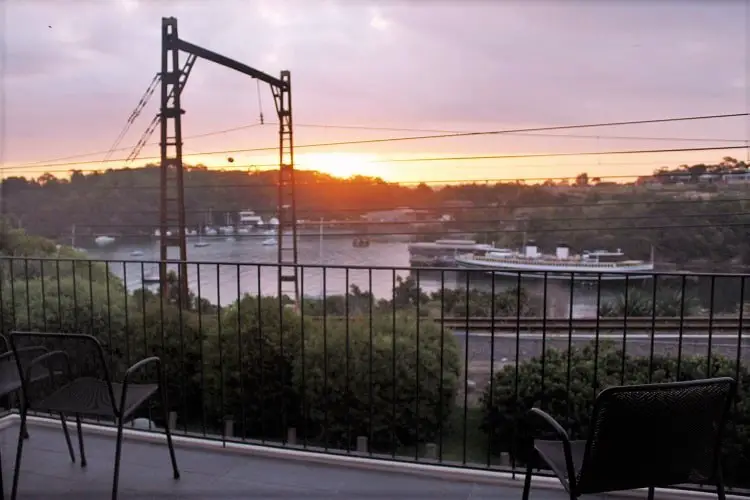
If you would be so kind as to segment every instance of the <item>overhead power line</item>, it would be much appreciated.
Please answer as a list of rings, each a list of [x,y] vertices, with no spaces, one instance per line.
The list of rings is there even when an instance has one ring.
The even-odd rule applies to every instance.
[[[746,149],[748,146],[713,146],[711,147],[673,148],[665,149],[650,149],[607,151],[585,151],[566,153],[514,154],[502,155],[482,155],[455,157],[392,158],[386,159],[380,159],[363,162],[365,164],[401,163],[413,163],[447,161],[509,160],[514,159],[555,158],[586,156],[605,156],[628,155],[718,151],[724,151]],[[225,165],[209,167],[213,170],[242,170],[263,168],[271,170],[279,166],[275,163],[267,164],[243,164],[239,165],[230,163]],[[36,165],[42,170],[49,173],[67,171],[70,169],[48,169],[43,167],[79,166],[85,164],[93,164],[99,162],[74,162],[43,165]],[[8,166],[5,170],[18,170],[22,169],[29,170],[32,166]],[[79,169],[84,172],[96,172],[102,170],[98,169]],[[554,178],[559,179],[566,179],[566,177],[545,177],[541,180]],[[507,179],[505,180],[533,180],[532,179]],[[636,177],[640,175],[620,176],[621,177]],[[405,184],[402,182],[392,182],[394,183]],[[442,181],[446,182],[458,182],[456,181]]]
[[[732,118],[749,116],[749,113],[734,113],[730,114],[702,115],[656,119],[610,122],[570,125],[522,128],[474,132],[460,132],[413,136],[317,143],[295,145],[295,149],[385,143],[435,139],[510,134],[591,128],[681,122]],[[260,148],[231,149],[190,153],[184,153],[183,157],[270,151],[276,151],[278,147],[264,147]],[[34,166],[46,167],[61,166],[72,166],[104,163],[97,160],[57,163],[35,163]],[[116,162],[126,162],[129,158],[109,159],[107,163]],[[160,158],[156,156],[139,158],[143,160],[155,160]],[[26,168],[32,164],[17,165],[11,168]],[[741,146],[729,147],[731,149],[742,148]]]

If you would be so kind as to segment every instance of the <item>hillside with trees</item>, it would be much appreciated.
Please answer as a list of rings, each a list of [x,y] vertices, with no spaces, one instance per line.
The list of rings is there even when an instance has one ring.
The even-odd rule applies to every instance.
[[[612,184],[582,172],[574,181],[563,183],[550,181],[531,185],[520,183],[472,183],[446,186],[402,185],[368,177],[338,178],[312,171],[297,171],[297,210],[299,220],[357,220],[367,212],[406,207],[428,210],[426,217],[436,219],[442,214],[450,214],[455,222],[445,225],[443,229],[475,233],[476,239],[514,248],[531,239],[547,251],[563,241],[576,251],[598,248],[621,249],[634,258],[648,259],[653,249],[659,264],[699,270],[738,269],[750,263],[750,245],[747,234],[750,183],[733,181],[748,168],[743,162],[727,157],[715,165],[698,165],[659,169],[650,177],[636,179],[632,183]],[[9,177],[3,183],[9,218],[15,227],[23,227],[29,233],[67,242],[73,225],[80,237],[107,233],[124,237],[151,234],[158,223],[159,169],[153,165],[141,168],[130,168],[88,173],[72,170],[66,178],[45,174],[37,178]],[[188,225],[223,224],[226,214],[250,208],[266,219],[276,214],[277,172],[271,171],[216,170],[198,166],[186,168],[185,178]],[[436,239],[440,233],[423,234],[423,239]]]

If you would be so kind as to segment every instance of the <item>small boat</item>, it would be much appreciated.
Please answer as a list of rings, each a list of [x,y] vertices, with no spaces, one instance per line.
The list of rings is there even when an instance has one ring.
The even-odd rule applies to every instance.
[[[141,250],[134,250],[129,254],[134,257],[139,257],[144,255],[144,252]]]
[[[96,244],[97,245],[101,247],[106,246],[114,242],[116,238],[109,236],[103,235],[95,238],[95,240],[94,240]]]
[[[210,245],[210,243],[202,240],[195,243],[194,242],[194,247],[201,248],[206,247]]]
[[[277,241],[276,238],[267,238],[269,239],[265,239],[262,243],[263,246],[273,246],[277,245]]]
[[[366,248],[370,246],[370,240],[366,238],[354,238],[352,244],[354,248]]]

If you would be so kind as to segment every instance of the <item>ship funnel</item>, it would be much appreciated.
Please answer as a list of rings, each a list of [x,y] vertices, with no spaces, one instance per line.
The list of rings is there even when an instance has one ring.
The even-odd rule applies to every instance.
[[[529,241],[525,247],[525,256],[529,258],[534,258],[538,256],[538,249],[534,241]]]
[[[569,247],[565,244],[559,244],[556,249],[556,257],[561,260],[566,259],[569,257]]]

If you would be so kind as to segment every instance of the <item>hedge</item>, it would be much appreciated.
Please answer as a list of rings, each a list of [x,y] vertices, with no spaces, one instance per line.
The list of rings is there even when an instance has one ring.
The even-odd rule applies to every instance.
[[[567,351],[550,349],[545,353],[543,366],[541,356],[519,363],[517,379],[515,366],[507,366],[494,376],[491,387],[487,387],[481,399],[483,414],[482,429],[488,433],[491,450],[496,456],[505,451],[521,463],[527,463],[533,438],[524,418],[527,411],[533,407],[541,407],[562,424],[572,439],[585,439],[588,435],[591,415],[596,394],[607,386],[681,380],[691,380],[719,376],[730,376],[737,379],[739,384],[734,413],[726,434],[723,455],[728,483],[737,485],[742,475],[737,473],[750,467],[750,404],[745,396],[750,388],[750,373],[745,365],[739,367],[739,378],[736,361],[717,355],[712,356],[709,368],[706,356],[683,356],[679,361],[675,358],[655,355],[651,358],[626,355],[612,343],[602,343],[597,352],[592,345]],[[542,388],[542,365],[544,372],[544,388]]]
[[[373,449],[392,450],[394,446],[411,445],[421,442],[433,441],[452,413],[459,381],[460,362],[457,344],[453,335],[429,320],[419,322],[413,314],[397,313],[396,317],[384,314],[375,315],[371,325],[369,316],[358,316],[349,320],[331,321],[323,334],[305,336],[304,355],[295,360],[294,381],[303,397],[305,425],[317,442],[344,448],[352,448],[357,436],[367,436]]]

